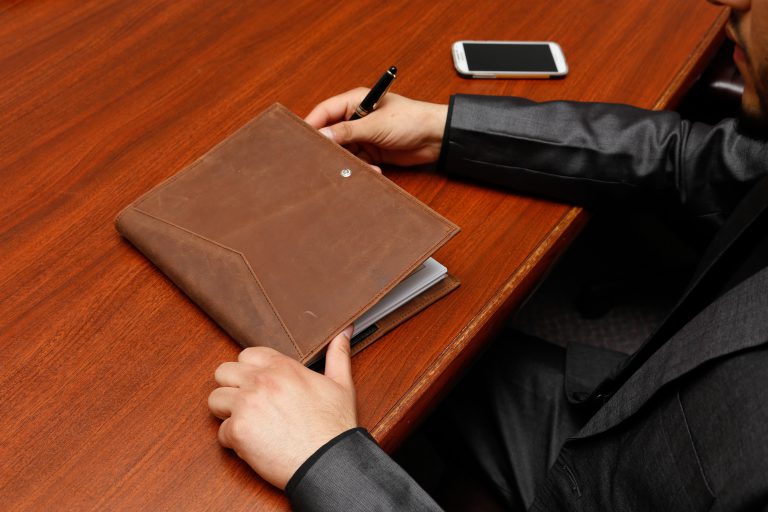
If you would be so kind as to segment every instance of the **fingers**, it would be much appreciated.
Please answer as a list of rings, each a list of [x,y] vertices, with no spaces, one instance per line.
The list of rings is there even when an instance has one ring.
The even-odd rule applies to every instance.
[[[306,116],[305,121],[312,126],[317,129],[339,122],[350,117],[359,103],[360,103],[369,90],[365,88],[357,88],[328,99],[320,103]]]
[[[352,372],[351,374],[350,339],[354,328],[350,326],[332,340],[327,349],[325,368],[325,376],[330,378],[347,389],[353,389]]]
[[[375,171],[380,174],[382,174],[382,170],[379,166],[374,164],[374,157],[371,155],[363,147],[356,144],[351,144],[346,146],[346,149],[351,153],[368,164]]]
[[[225,419],[220,425],[217,434],[218,440],[221,445],[226,448],[232,448],[229,444],[228,436],[227,432],[229,428],[229,420]]]
[[[240,352],[238,356],[238,361],[244,363],[261,368],[273,365],[276,359],[287,357],[273,349],[268,347],[249,347]]]
[[[238,391],[237,389],[230,387],[222,387],[214,389],[208,397],[208,406],[212,413],[219,419],[225,419],[230,417],[233,409]]]
[[[231,387],[235,388],[240,386],[242,381],[242,375],[237,363],[231,362],[225,362],[217,368],[214,374],[215,381],[221,386]]]
[[[317,105],[305,119],[307,123],[316,128],[327,137],[338,144],[346,146],[358,142],[374,142],[380,131],[380,125],[366,117],[353,121],[346,121],[351,115],[367,93],[369,89],[357,88],[324,101]]]
[[[376,136],[379,135],[381,128],[380,124],[377,124],[373,116],[367,116],[354,121],[344,121],[328,126],[323,127],[319,131],[324,135],[338,144],[345,146],[354,143],[376,143]]]

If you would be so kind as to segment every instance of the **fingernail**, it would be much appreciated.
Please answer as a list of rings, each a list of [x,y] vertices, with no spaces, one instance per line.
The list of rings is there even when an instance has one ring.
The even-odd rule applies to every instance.
[[[350,326],[343,330],[342,333],[342,334],[346,336],[350,341],[354,330],[354,326]]]
[[[329,139],[334,140],[333,132],[330,128],[326,127],[319,129],[319,132]]]

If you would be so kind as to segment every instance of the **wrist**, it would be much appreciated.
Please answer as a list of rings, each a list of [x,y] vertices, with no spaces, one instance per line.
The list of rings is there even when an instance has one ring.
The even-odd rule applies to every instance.
[[[421,156],[416,163],[429,163],[436,162],[440,156],[446,119],[448,115],[448,106],[437,104],[427,104],[416,119],[421,132],[420,137],[419,145],[422,151]]]
[[[443,140],[443,133],[445,130],[445,123],[448,118],[448,105],[433,105],[430,115],[430,133],[436,142],[439,142]]]
[[[429,142],[434,144],[439,148],[442,142],[445,130],[445,127],[448,115],[448,105],[439,104],[435,104],[430,106],[426,121],[427,130]]]

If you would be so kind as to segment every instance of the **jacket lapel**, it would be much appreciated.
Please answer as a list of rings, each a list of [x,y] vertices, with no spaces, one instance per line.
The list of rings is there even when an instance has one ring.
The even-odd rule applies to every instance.
[[[627,380],[575,437],[582,438],[594,435],[613,427],[633,414],[664,385],[687,373],[706,362],[739,350],[755,347],[768,342],[768,267],[766,267],[726,293],[703,310],[679,331]]]
[[[682,297],[665,321],[637,352],[630,357],[610,381],[622,384],[577,437],[585,437],[606,430],[631,415],[665,384],[694,369],[705,362],[742,349],[756,346],[768,341],[768,266],[764,269],[723,295],[707,307],[665,342],[657,337],[665,332],[664,326],[695,290],[703,278],[735,242],[768,208],[768,177],[760,180],[742,201],[706,251]],[[651,351],[661,343],[659,349],[635,370],[632,366],[633,359],[643,360],[646,351]]]
[[[701,281],[706,274],[722,256],[744,232],[768,207],[768,177],[764,177],[756,183],[754,187],[750,190],[709,245],[682,296],[679,302],[678,306],[685,300]]]
[[[653,352],[663,341],[659,336],[669,336],[668,324],[672,321],[685,302],[692,294],[705,276],[744,232],[750,226],[768,209],[768,177],[764,177],[754,186],[741,202],[706,250],[692,278],[678,302],[666,318],[642,346],[623,363],[603,385],[614,383],[623,383],[635,372],[638,362],[649,356],[648,352]],[[597,394],[603,391],[602,385],[594,392]]]

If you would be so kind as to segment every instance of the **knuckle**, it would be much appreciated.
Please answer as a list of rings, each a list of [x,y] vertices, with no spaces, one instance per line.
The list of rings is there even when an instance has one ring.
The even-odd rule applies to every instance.
[[[259,347],[249,347],[241,351],[238,355],[238,361],[245,362],[255,357],[259,354]]]
[[[275,355],[279,353],[273,349],[266,347],[249,347],[240,352],[238,356],[238,361],[251,364],[263,364]]]
[[[224,436],[234,444],[238,444],[247,439],[250,427],[249,422],[244,418],[239,416],[237,417],[232,417],[228,422],[228,428]]]
[[[352,140],[352,128],[349,122],[343,122],[338,124],[335,128],[337,137],[339,141],[343,143]]]
[[[262,392],[271,388],[274,377],[270,375],[260,371],[249,375],[248,385],[248,389],[257,391]],[[268,373],[274,373],[270,369]]]
[[[223,363],[217,367],[214,373],[214,378],[217,382],[221,382],[221,381],[229,372],[231,368],[232,363],[226,362],[228,363]]]
[[[282,391],[283,387],[282,380],[279,375],[270,374],[263,374],[259,375],[256,387],[257,390],[264,394],[264,396],[273,398]],[[262,398],[261,396],[258,398],[259,402]],[[255,396],[253,400],[257,400]]]
[[[231,447],[231,437],[230,430],[231,420],[226,420],[219,426],[218,433],[218,439],[220,444],[225,447]]]
[[[338,351],[345,355],[350,355],[351,351],[351,346],[349,341],[348,340],[336,344],[336,347]]]
[[[216,402],[216,391],[220,388],[216,388],[208,395],[207,402],[209,409],[212,410],[215,408]]]
[[[220,396],[223,392],[223,388],[219,387],[216,387],[218,388],[213,389],[209,395],[208,400],[209,404],[217,402],[222,397]]]
[[[335,354],[336,359],[346,359],[350,357],[350,349],[348,345],[346,346],[342,344],[336,344],[335,346],[329,347],[329,350],[332,350]]]
[[[237,400],[237,404],[236,406],[238,410],[252,410],[258,407],[260,403],[260,398],[257,392],[253,390],[245,391],[241,390],[238,395]]]

